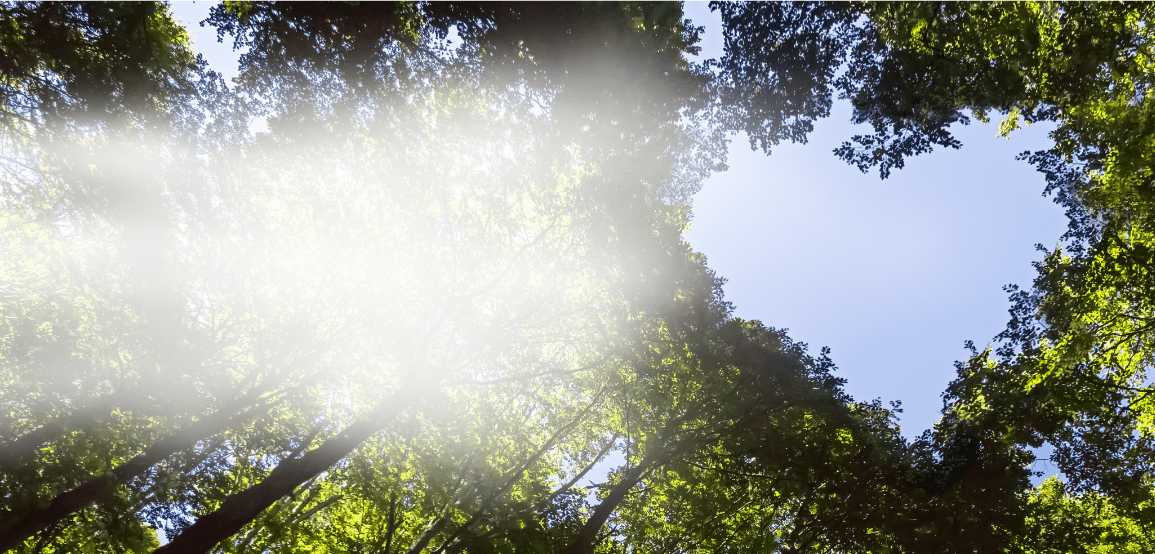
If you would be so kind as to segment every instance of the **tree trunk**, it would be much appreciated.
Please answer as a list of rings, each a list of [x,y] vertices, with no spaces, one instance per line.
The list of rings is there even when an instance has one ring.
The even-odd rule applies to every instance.
[[[428,524],[421,534],[416,539],[407,552],[407,554],[418,554],[428,546],[434,536],[441,531],[448,522],[448,518],[444,516],[439,516]]]
[[[0,552],[13,548],[29,537],[84,507],[107,499],[114,495],[119,485],[127,483],[164,459],[178,452],[193,447],[198,441],[227,429],[238,418],[253,413],[259,406],[241,415],[237,414],[237,405],[222,408],[154,444],[141,453],[112,470],[110,474],[90,480],[75,488],[60,494],[47,504],[22,517],[13,518],[0,528]]]
[[[0,448],[0,470],[12,467],[23,459],[32,457],[41,446],[57,438],[70,428],[77,428],[85,431],[96,423],[104,420],[114,408],[120,407],[137,408],[135,399],[143,393],[143,387],[136,387],[128,390],[114,393],[95,399],[93,403],[82,407],[69,414],[56,418],[5,443]]]
[[[309,451],[299,458],[284,460],[262,481],[245,490],[231,496],[215,511],[201,517],[171,542],[156,550],[153,554],[203,554],[213,548],[216,544],[234,534],[254,519],[264,510],[278,499],[290,493],[302,484],[334,465],[379,430],[407,405],[404,393],[398,393],[387,403],[388,409],[377,413],[374,417],[355,422],[317,448]]]
[[[0,470],[6,469],[13,466],[23,458],[30,457],[35,453],[38,448],[62,433],[65,427],[60,420],[55,420],[46,423],[0,446]],[[89,417],[85,419],[92,421]]]
[[[591,516],[568,546],[562,550],[560,554],[593,554],[597,536],[609,517],[637,484],[648,469],[656,463],[657,459],[647,459],[638,465],[625,471],[621,481],[616,485],[608,496],[595,508]]]

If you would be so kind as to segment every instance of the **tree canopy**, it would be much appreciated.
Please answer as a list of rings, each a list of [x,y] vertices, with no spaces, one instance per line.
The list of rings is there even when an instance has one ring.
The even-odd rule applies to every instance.
[[[227,83],[190,49],[188,36],[163,3],[0,3],[0,214],[0,549],[16,552],[355,552],[392,554],[534,552],[1148,552],[1155,529],[1155,408],[1151,393],[1152,243],[1148,5],[1039,3],[711,3],[722,16],[725,52],[721,60],[691,61],[702,32],[675,3],[367,3],[223,2],[205,20],[242,51],[240,76]],[[825,349],[816,354],[778,329],[733,317],[720,280],[684,239],[692,197],[709,175],[725,169],[729,137],[741,131],[767,155],[783,141],[804,142],[839,94],[875,134],[850,138],[834,155],[884,178],[909,156],[959,144],[949,125],[999,114],[1003,134],[1037,121],[1056,121],[1055,148],[1021,156],[1038,167],[1072,221],[1061,247],[1049,251],[1031,290],[1012,289],[1012,320],[997,341],[959,364],[938,425],[913,442],[901,438],[893,407],[848,397]],[[1046,442],[1066,479],[1030,485],[1033,450]]]

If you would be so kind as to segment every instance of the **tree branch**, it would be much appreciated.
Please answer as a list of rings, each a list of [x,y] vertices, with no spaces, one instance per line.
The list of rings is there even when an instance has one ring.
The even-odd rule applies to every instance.
[[[615,432],[603,447],[588,465],[580,472],[569,481],[554,491],[547,500],[547,504],[551,502],[558,496],[563,493],[583,478],[612,448],[619,435]]]

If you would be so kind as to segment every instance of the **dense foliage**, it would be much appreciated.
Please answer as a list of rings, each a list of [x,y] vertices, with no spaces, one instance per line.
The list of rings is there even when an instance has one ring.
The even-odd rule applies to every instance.
[[[1155,521],[1154,476],[1155,406],[1152,402],[1150,309],[1153,298],[1149,278],[1152,259],[1150,125],[1145,124],[1155,100],[1152,96],[1151,5],[1026,3],[1003,5],[889,5],[872,15],[908,70],[926,77],[927,93],[905,95],[923,104],[918,109],[958,118],[966,108],[982,119],[993,109],[1005,114],[1002,131],[1009,134],[1023,122],[1056,121],[1053,149],[1022,155],[1047,176],[1048,188],[1067,209],[1072,223],[1062,246],[1048,252],[1032,290],[1012,289],[1012,322],[996,344],[960,366],[960,377],[947,392],[950,408],[1020,444],[1053,444],[1054,458],[1074,492],[1106,496],[1150,535]]]
[[[243,53],[240,76],[228,84],[190,52],[187,35],[162,3],[19,3],[0,3],[0,312],[0,548],[17,552],[730,552],[1149,552],[1155,529],[1155,404],[1150,376],[1155,232],[1151,225],[1149,5],[1122,4],[907,4],[717,3],[726,40],[723,59],[691,63],[700,32],[675,3],[336,3],[224,2],[207,19]],[[998,343],[960,364],[939,424],[913,443],[899,436],[892,409],[846,396],[831,361],[773,328],[732,317],[719,280],[683,239],[691,198],[709,174],[724,169],[729,134],[744,131],[755,149],[804,140],[838,94],[852,101],[857,122],[871,123],[876,134],[851,138],[836,155],[883,176],[934,146],[960,147],[949,125],[1000,113],[1005,134],[1025,123],[1056,120],[1055,149],[1023,155],[1040,168],[1072,219],[1063,248],[1048,253],[1032,290],[1013,290],[1013,319]],[[1050,443],[1065,478],[1030,487],[1031,448]]]

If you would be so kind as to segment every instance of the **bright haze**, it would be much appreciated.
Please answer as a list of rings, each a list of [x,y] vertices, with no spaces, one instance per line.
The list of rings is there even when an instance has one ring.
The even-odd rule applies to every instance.
[[[913,439],[938,421],[942,391],[955,374],[953,362],[967,358],[963,343],[969,339],[981,347],[1005,327],[1009,305],[1003,285],[1029,285],[1035,274],[1030,262],[1040,259],[1035,244],[1054,245],[1067,225],[1062,208],[1041,195],[1045,184],[1041,175],[1015,155],[1050,147],[1049,126],[1028,127],[1000,139],[993,125],[976,124],[951,128],[965,146],[959,150],[941,149],[909,160],[907,166],[881,181],[877,173],[864,174],[834,157],[832,150],[866,128],[851,126],[849,102],[838,100],[829,118],[819,121],[807,144],[780,144],[770,157],[749,148],[745,136],[732,137],[728,171],[711,176],[693,200],[693,226],[686,236],[695,249],[706,254],[711,268],[728,280],[724,290],[739,316],[790,330],[792,336],[816,348],[828,345],[849,393],[859,399],[901,400],[903,434]],[[217,42],[215,28],[198,26],[214,2],[173,2],[172,11],[189,29],[197,49],[226,79],[236,75],[238,54],[226,43]],[[719,14],[710,12],[707,2],[686,2],[685,16],[705,28],[700,58],[720,58],[723,52]]]

